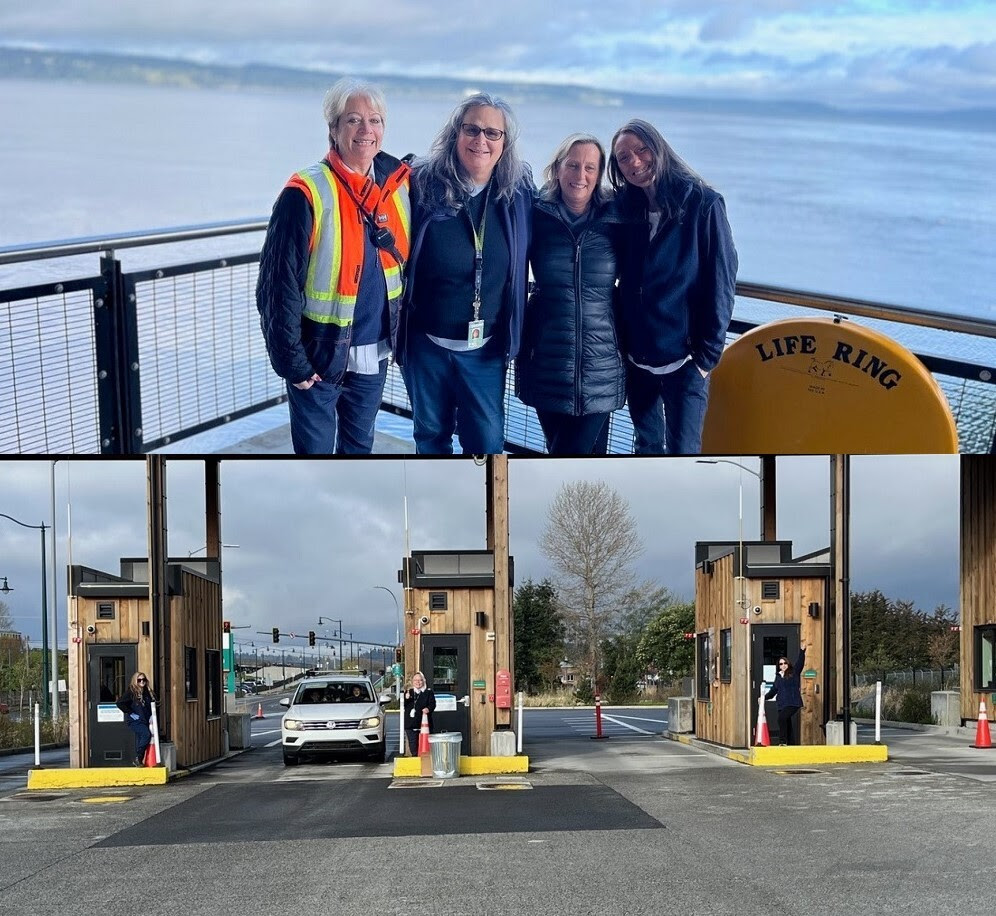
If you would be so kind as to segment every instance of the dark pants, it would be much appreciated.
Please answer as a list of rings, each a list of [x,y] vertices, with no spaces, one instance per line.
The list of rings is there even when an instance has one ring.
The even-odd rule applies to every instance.
[[[704,378],[690,359],[676,371],[663,375],[655,375],[628,363],[626,368],[629,409],[635,431],[635,454],[649,454],[688,455],[701,453],[702,430],[708,401],[708,378]]]
[[[779,743],[789,745],[798,745],[800,737],[797,717],[801,707],[786,707],[778,710]]]
[[[602,413],[577,416],[537,409],[536,412],[547,443],[547,450],[550,455],[603,455],[607,453],[609,422],[609,413]]]
[[[295,453],[300,455],[335,454],[368,454],[372,451],[376,418],[381,405],[387,370],[387,359],[380,360],[380,372],[374,376],[347,372],[339,385],[321,381],[306,390],[300,390],[288,381],[287,386],[292,443]]]
[[[150,728],[147,723],[140,721],[128,721],[128,727],[133,732],[135,739],[135,757],[136,761],[144,761],[145,753],[152,740],[152,736]]]
[[[504,351],[494,338],[482,348],[470,351],[452,351],[438,345],[422,333],[413,332],[408,339],[402,371],[413,410],[414,438],[417,454],[453,454],[452,437],[456,432],[463,454],[501,454],[504,449],[504,398],[506,371]]]
[[[413,729],[405,728],[409,749],[411,756],[418,756],[418,746],[420,731],[420,729]]]

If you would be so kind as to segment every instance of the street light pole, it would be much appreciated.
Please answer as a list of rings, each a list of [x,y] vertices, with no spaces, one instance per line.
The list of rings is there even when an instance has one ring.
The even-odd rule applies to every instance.
[[[49,666],[48,613],[46,531],[47,526],[43,523],[39,525],[30,525],[1,512],[0,516],[26,528],[40,530],[41,534],[41,625],[42,647],[42,683],[40,691],[43,698],[43,713],[47,718],[52,714],[51,697],[52,692],[49,688]],[[56,682],[55,689],[58,698]],[[56,705],[56,714],[59,709]]]
[[[324,621],[331,622],[337,624],[339,640],[339,652],[338,657],[340,667],[342,664],[342,621],[329,617],[319,616],[318,621],[319,625]]]
[[[384,586],[375,586],[372,588],[386,591],[390,594],[395,603],[397,618],[396,645],[401,645],[401,633],[402,629],[401,622],[401,615],[400,606],[397,598],[392,589]]]

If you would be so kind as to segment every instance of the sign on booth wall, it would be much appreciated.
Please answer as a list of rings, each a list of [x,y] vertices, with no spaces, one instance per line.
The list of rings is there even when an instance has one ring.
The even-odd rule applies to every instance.
[[[436,712],[447,712],[456,711],[457,707],[457,699],[454,694],[446,693],[435,693],[436,701]]]
[[[124,713],[113,703],[97,703],[97,722],[124,722]]]

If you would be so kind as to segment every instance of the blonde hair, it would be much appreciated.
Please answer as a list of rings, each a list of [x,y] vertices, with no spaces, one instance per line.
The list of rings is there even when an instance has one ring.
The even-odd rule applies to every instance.
[[[543,173],[545,181],[540,190],[540,195],[543,199],[551,201],[559,200],[561,196],[558,174],[561,167],[574,147],[580,145],[594,145],[599,153],[599,171],[596,186],[591,199],[592,207],[598,207],[607,199],[608,191],[604,183],[607,161],[606,151],[598,138],[590,134],[576,133],[570,135],[561,142]]]

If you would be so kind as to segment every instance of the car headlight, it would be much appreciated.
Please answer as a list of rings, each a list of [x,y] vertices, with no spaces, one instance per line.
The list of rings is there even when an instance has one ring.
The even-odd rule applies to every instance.
[[[365,728],[374,728],[379,726],[381,721],[380,717],[376,716],[361,720],[360,727]]]
[[[300,721],[295,719],[284,719],[282,724],[285,729],[290,730],[298,730],[300,727]]]

